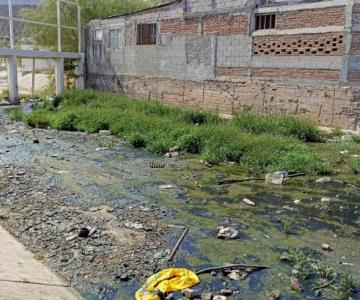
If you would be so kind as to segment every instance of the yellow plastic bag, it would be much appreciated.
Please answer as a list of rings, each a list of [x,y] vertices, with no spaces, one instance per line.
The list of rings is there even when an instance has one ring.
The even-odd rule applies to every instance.
[[[170,269],[166,269],[156,274],[152,275],[140,289],[135,293],[136,300],[160,300],[160,297],[154,294],[154,292],[158,291],[163,293],[167,293],[179,291],[196,285],[200,283],[199,279],[195,273],[189,270],[182,268],[172,268]]]

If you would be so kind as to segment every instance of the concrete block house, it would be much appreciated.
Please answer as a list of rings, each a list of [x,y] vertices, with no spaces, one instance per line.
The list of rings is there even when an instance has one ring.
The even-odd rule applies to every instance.
[[[294,113],[307,116],[326,126],[337,126],[360,131],[360,0],[183,0],[175,0],[170,2],[140,11],[91,21],[88,27],[86,39],[86,86],[104,90],[123,92],[134,97],[159,101],[172,105],[201,108],[216,111],[222,114],[231,114],[236,110],[250,109],[266,113]]]

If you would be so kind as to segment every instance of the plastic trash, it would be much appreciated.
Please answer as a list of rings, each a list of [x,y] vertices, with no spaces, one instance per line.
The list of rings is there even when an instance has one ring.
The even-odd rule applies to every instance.
[[[158,295],[160,293],[165,294],[182,290],[196,285],[200,283],[198,276],[193,272],[189,270],[182,268],[170,268],[162,271],[149,277],[146,282],[135,294],[136,300],[162,300]]]

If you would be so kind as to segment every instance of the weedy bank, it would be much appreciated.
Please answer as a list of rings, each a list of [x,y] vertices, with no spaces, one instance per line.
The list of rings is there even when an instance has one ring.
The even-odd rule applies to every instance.
[[[224,162],[236,162],[246,171],[256,173],[283,170],[290,172],[304,172],[308,174],[323,174],[332,172],[332,162],[328,159],[322,159],[316,149],[307,143],[321,143],[325,141],[324,137],[312,122],[293,116],[260,116],[248,111],[237,114],[233,120],[226,120],[213,113],[192,109],[175,108],[156,102],[134,100],[122,96],[90,90],[66,92],[62,97],[57,97],[53,103],[39,107],[29,114],[23,114],[20,109],[10,112],[14,119],[21,120],[34,127],[49,127],[60,130],[79,131],[94,133],[104,130],[110,130],[112,134],[124,139],[134,147],[146,149],[154,153],[164,153],[175,149],[184,152],[201,155],[209,164],[218,164]],[[357,161],[351,163],[355,171],[358,171]]]

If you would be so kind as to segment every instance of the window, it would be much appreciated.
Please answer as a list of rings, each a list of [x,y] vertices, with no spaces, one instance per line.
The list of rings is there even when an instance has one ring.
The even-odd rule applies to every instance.
[[[102,41],[103,37],[103,30],[101,29],[95,29],[95,33],[94,34],[95,40],[100,41]]]
[[[137,45],[156,45],[157,33],[157,28],[156,24],[140,24],[138,25],[137,26]]]
[[[274,29],[275,29],[276,25],[276,15],[275,13],[273,14],[264,14],[256,15],[255,26],[255,30]]]
[[[123,30],[121,29],[110,29],[109,32],[109,36],[108,47],[114,49],[118,49],[122,47],[123,45]]]

